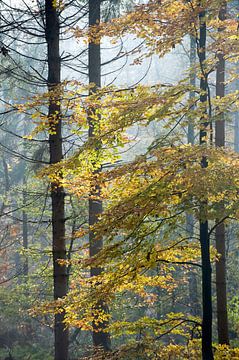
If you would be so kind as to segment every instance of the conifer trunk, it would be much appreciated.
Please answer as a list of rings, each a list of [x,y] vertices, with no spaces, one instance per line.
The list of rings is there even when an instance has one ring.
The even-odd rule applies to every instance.
[[[216,284],[217,306],[217,318],[218,340],[219,344],[229,344],[228,322],[227,307],[226,279],[226,261],[225,238],[225,226],[224,221],[216,226],[215,234],[216,240],[216,246],[217,252],[221,255],[219,261],[216,262]],[[217,54],[218,60],[216,75],[216,96],[221,98],[225,96],[225,62],[224,57],[222,52]],[[221,119],[216,121],[215,128],[215,142],[217,147],[225,146],[225,123],[223,113]],[[226,3],[224,3],[221,8],[219,14],[219,20],[225,20],[226,10]],[[224,204],[220,204],[221,207],[224,207]],[[220,27],[218,31],[221,31]]]
[[[96,43],[90,42],[89,45],[88,61],[89,71],[89,83],[95,85],[91,88],[90,93],[94,93],[97,89],[101,87],[101,50],[100,43]],[[99,347],[106,351],[110,349],[110,335],[102,330],[108,325],[105,323],[98,324],[93,322],[93,344],[95,348]],[[89,202],[89,226],[93,225],[98,221],[98,217],[102,212],[103,208],[101,199],[95,199],[95,197],[100,196],[100,187],[94,189],[90,195]],[[89,26],[97,26],[100,22],[101,8],[100,6],[101,0],[89,0]],[[101,238],[96,240],[93,231],[90,231],[89,237],[90,249],[90,257],[97,255],[103,246],[103,239]],[[89,121],[89,131],[88,135],[90,138],[94,137],[94,123],[91,115],[94,115],[95,111],[92,107],[89,111],[88,123]],[[102,272],[102,268],[98,267],[91,268],[91,276],[97,276]],[[107,305],[102,300],[97,305],[99,309],[101,309],[106,312],[108,311]]]
[[[206,211],[207,203],[202,201],[201,206],[200,235],[201,252],[202,270],[202,308],[203,312],[202,321],[202,360],[209,360],[213,359],[212,342],[212,300],[211,277],[210,246],[210,241],[208,229],[208,223]],[[200,86],[200,102],[205,105],[205,115],[207,111],[207,76],[204,65],[206,58],[206,11],[202,10],[199,15],[200,31],[198,49],[198,53],[201,71]],[[209,122],[202,121],[200,133],[200,144],[202,145],[206,143],[207,139]],[[201,164],[202,168],[206,168],[208,165],[205,155],[202,159]]]
[[[54,289],[54,299],[63,298],[67,293],[67,275],[66,266],[59,266],[58,259],[66,259],[65,234],[64,194],[64,189],[55,182],[51,182],[51,189],[52,211],[52,243],[53,265]],[[60,30],[58,14],[53,0],[45,0],[46,29],[45,29],[47,45],[48,75],[48,89],[50,93],[55,93],[59,90],[61,67],[59,48],[59,36]],[[50,97],[49,101],[48,118],[51,132],[49,136],[50,160],[50,164],[55,164],[61,161],[63,156],[61,126],[61,107],[56,95],[55,99]],[[68,360],[68,333],[63,322],[65,313],[55,314],[54,327],[55,351],[55,360]]]

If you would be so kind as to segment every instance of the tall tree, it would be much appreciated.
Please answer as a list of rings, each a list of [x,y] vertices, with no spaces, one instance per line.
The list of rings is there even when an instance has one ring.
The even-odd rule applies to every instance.
[[[45,33],[47,44],[48,78],[49,101],[48,118],[50,130],[49,140],[50,156],[50,163],[55,164],[61,161],[63,157],[62,138],[62,133],[61,110],[60,101],[57,97],[61,80],[61,64],[59,48],[59,44],[60,28],[58,11],[53,0],[45,0]],[[67,277],[67,270],[66,265],[60,265],[58,260],[66,260],[65,231],[64,196],[65,196],[63,187],[53,181],[51,185],[52,213],[52,243],[53,265],[54,289],[54,300],[64,297],[67,293],[68,284]],[[64,317],[64,313],[57,313],[55,316],[54,330],[55,344],[55,360],[68,360],[68,331],[63,323]]]
[[[202,326],[202,356],[203,360],[209,360],[213,359],[212,342],[212,305],[211,274],[212,272],[210,258],[210,241],[207,216],[206,211],[207,205],[206,201],[201,204],[200,234],[202,270],[202,307],[203,311]],[[198,54],[201,72],[200,85],[200,102],[205,106],[205,113],[201,120],[202,121],[200,133],[200,144],[203,145],[207,142],[208,130],[209,122],[205,118],[207,115],[207,102],[208,98],[207,94],[208,90],[208,75],[205,68],[206,54],[206,39],[207,35],[206,16],[206,12],[204,8],[199,14],[199,23],[200,27],[199,31]],[[202,168],[207,168],[208,165],[206,156],[203,156],[201,163]]]
[[[199,317],[200,311],[200,306],[198,296],[197,279],[197,275],[193,270],[189,275],[189,296],[192,314]],[[195,36],[190,35],[190,85],[195,87],[196,85],[196,41]],[[194,231],[194,218],[192,214],[186,213],[186,227],[189,238],[193,241]],[[194,145],[195,141],[194,124],[190,120],[188,127],[187,137],[188,139],[188,144]],[[195,91],[190,91],[189,95],[190,99],[195,99]],[[192,109],[195,109],[195,105],[193,105]]]
[[[216,243],[216,247],[217,251],[220,255],[219,259],[216,263],[216,283],[217,305],[217,318],[218,340],[220,344],[229,344],[228,322],[227,307],[226,279],[226,260],[225,237],[225,226],[224,222],[218,221],[215,231]],[[217,54],[218,58],[218,62],[216,72],[216,96],[220,98],[225,97],[225,61],[223,52],[220,52]],[[217,147],[225,146],[225,125],[224,116],[222,113],[221,116],[216,122],[215,127],[215,141]],[[226,2],[224,2],[221,7],[219,14],[219,20],[224,21],[226,13]],[[222,26],[218,31],[223,31]],[[224,207],[223,203],[219,206]]]
[[[24,162],[23,186],[23,191],[22,195],[23,199],[23,203],[22,222],[22,231],[23,243],[23,247],[26,251],[28,248],[28,216],[25,208],[27,203],[27,193],[25,187],[27,186],[26,173],[26,167]],[[23,274],[24,276],[28,276],[29,265],[28,262],[28,256],[26,252],[26,257],[24,261],[23,268]]]
[[[90,90],[90,94],[94,93],[97,89],[101,87],[101,49],[100,42],[95,43],[92,40],[89,44],[88,60],[89,72],[89,83],[93,85]],[[101,200],[99,199],[100,195],[100,188],[96,187],[91,193],[89,199],[89,226],[93,226],[98,221],[98,217],[102,212],[103,209]],[[93,343],[95,347],[100,347],[106,350],[110,350],[110,337],[108,333],[103,331],[107,324],[105,323],[99,324],[93,322],[93,339]],[[89,26],[95,26],[99,25],[101,16],[101,0],[89,0]],[[89,235],[90,249],[90,256],[93,257],[99,253],[103,247],[103,238],[96,239],[93,231],[90,231]],[[90,107],[88,120],[89,124],[89,139],[94,138],[94,131],[95,127],[94,123],[95,115],[95,109]],[[91,270],[91,276],[97,276],[102,272],[102,268],[98,267],[93,267]],[[108,311],[107,306],[103,301],[100,301],[97,306],[99,310]],[[100,144],[96,144],[96,150]]]

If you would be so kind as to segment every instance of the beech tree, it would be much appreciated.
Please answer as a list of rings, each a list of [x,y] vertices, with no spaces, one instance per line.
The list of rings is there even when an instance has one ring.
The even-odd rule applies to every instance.
[[[4,303],[16,304],[15,309],[26,300],[35,304],[30,313],[40,322],[39,334],[44,325],[53,330],[55,337],[54,359],[67,359],[71,357],[122,359],[189,359],[238,358],[238,348],[229,347],[226,333],[222,318],[226,320],[224,248],[217,245],[225,243],[225,227],[238,220],[238,197],[239,161],[238,154],[224,144],[224,124],[227,118],[231,118],[238,106],[238,92],[224,88],[238,77],[233,68],[238,58],[238,25],[235,17],[223,16],[224,1],[157,1],[141,2],[114,18],[112,9],[109,3],[99,1],[59,3],[47,0],[32,8],[27,4],[15,28],[24,42],[36,36],[47,53],[38,55],[41,67],[30,61],[28,72],[24,72],[24,65],[14,76],[24,73],[24,80],[36,86],[32,92],[26,90],[25,99],[10,103],[32,122],[29,134],[24,133],[25,144],[32,139],[33,146],[23,147],[24,158],[37,159],[38,151],[49,145],[41,159],[41,167],[29,174],[28,184],[21,187],[20,207],[13,206],[21,223],[29,225],[33,219],[36,227],[41,229],[43,241],[34,250],[31,244],[35,235],[27,234],[26,227],[21,235],[28,261],[24,277],[28,282],[26,287],[20,282],[8,293],[1,288],[1,293]],[[159,72],[164,73],[163,64],[182,52],[189,57],[183,71],[176,62],[176,74],[170,79],[162,74],[161,81],[143,84],[134,78],[125,81],[129,86],[104,85],[102,67],[111,73],[111,60],[105,59],[104,44],[122,44],[116,58],[130,57],[123,45],[129,39],[136,42],[132,55],[132,68],[140,69],[143,62],[150,57],[159,59]],[[212,323],[214,319],[211,307],[217,303],[212,297],[214,268],[212,263],[216,263],[219,343],[211,346],[216,337]],[[28,201],[32,188],[36,193],[39,186],[46,193],[43,206],[29,205]],[[77,38],[73,51],[63,46],[63,39]],[[236,299],[236,286],[229,284],[229,305]],[[11,174],[10,161],[3,161],[6,175]],[[20,13],[11,4],[6,13],[15,15]],[[64,63],[75,75],[61,73]],[[230,322],[235,312],[235,301],[229,311]],[[224,78],[226,60],[232,64],[228,68],[228,76]],[[230,271],[236,284],[236,265]],[[52,301],[52,270],[54,277],[54,301]],[[154,137],[146,136],[154,128]],[[74,341],[73,345],[68,353],[68,344]],[[52,253],[53,270],[49,265]],[[42,25],[34,29],[35,21]],[[216,233],[216,248],[212,245]],[[202,289],[194,286],[202,282]],[[90,346],[93,334],[93,352]],[[192,310],[192,303],[199,307]],[[36,75],[28,78],[29,72]],[[88,49],[88,63],[85,55]],[[46,290],[36,293],[42,287]]]
[[[216,149],[212,146],[211,139],[212,105],[215,112],[215,119],[226,104],[228,111],[232,110],[235,99],[232,93],[222,102],[217,97],[212,101],[209,91],[208,75],[216,69],[216,59],[206,57],[207,18],[216,18],[219,3],[201,4],[179,2],[175,3],[161,2],[160,7],[153,1],[148,4],[137,7],[135,12],[108,24],[92,27],[87,34],[91,42],[98,43],[100,38],[105,34],[113,36],[129,32],[145,39],[150,52],[156,51],[161,57],[168,52],[188,34],[193,34],[196,39],[199,64],[197,74],[200,81],[199,89],[188,83],[188,78],[173,86],[161,84],[153,87],[139,86],[129,90],[111,88],[99,89],[97,94],[93,93],[86,101],[80,100],[83,110],[80,114],[75,113],[75,120],[84,123],[84,107],[97,109],[97,124],[94,128],[94,138],[89,140],[76,155],[79,162],[85,165],[84,160],[87,156],[91,163],[88,168],[84,167],[84,173],[75,171],[75,164],[72,160],[64,162],[65,184],[80,197],[91,191],[91,186],[79,187],[86,178],[86,169],[96,189],[102,188],[101,199],[107,199],[107,207],[100,220],[90,226],[90,232],[99,242],[104,235],[107,244],[89,260],[81,260],[82,270],[89,267],[97,268],[107,263],[106,270],[90,281],[81,280],[81,289],[74,288],[66,301],[66,307],[72,309],[74,314],[78,311],[78,316],[67,314],[67,322],[72,325],[91,330],[90,321],[93,313],[84,308],[86,303],[90,309],[94,309],[103,330],[105,324],[110,315],[105,312],[97,312],[97,305],[101,300],[111,302],[116,294],[127,290],[142,296],[151,296],[145,289],[146,286],[159,286],[168,281],[163,277],[149,275],[148,271],[155,269],[157,263],[166,264],[163,269],[169,275],[170,271],[167,264],[198,266],[202,268],[202,316],[202,359],[213,359],[212,342],[212,297],[210,241],[212,230],[209,223],[215,220],[219,223],[234,213],[236,200],[237,156],[230,154],[225,149]],[[160,147],[160,141],[154,142],[146,154],[132,162],[107,172],[99,173],[94,177],[96,168],[100,169],[102,164],[115,158],[113,149],[123,145],[127,141],[121,132],[134,124],[144,125],[154,121],[168,120],[167,126],[172,127],[186,115],[194,121],[200,133],[199,145],[181,147],[176,143],[169,147]],[[121,327],[126,331],[139,331],[148,325],[157,339],[185,322],[198,325],[198,320],[176,314],[163,322],[152,321],[145,317],[132,323],[125,321],[109,324],[109,330],[117,332]],[[201,256],[198,250],[192,255],[189,245],[184,244],[184,251],[180,252],[181,245],[185,240],[182,234],[174,241],[177,224],[182,224],[181,213],[192,212],[194,217],[199,220],[199,239],[201,247]],[[227,192],[230,204],[225,211],[218,212],[218,193],[220,198],[225,198],[225,189],[230,189],[231,193]],[[219,38],[209,48],[221,49],[222,43]],[[194,89],[198,95],[194,98],[187,95]],[[234,173],[229,179],[225,177],[228,169]],[[161,239],[156,236],[153,242],[150,235],[161,233]],[[224,32],[231,31],[233,25],[228,25]],[[218,174],[223,167],[223,174],[217,182]],[[235,38],[229,38],[230,46],[233,42]],[[105,144],[98,147],[96,155],[96,144]],[[202,264],[196,263],[200,256]],[[48,169],[45,173],[50,174],[52,170]],[[78,36],[82,36],[82,32],[77,32]],[[229,165],[234,161],[234,168]],[[209,26],[215,27],[212,21]],[[165,328],[166,323],[171,330]]]

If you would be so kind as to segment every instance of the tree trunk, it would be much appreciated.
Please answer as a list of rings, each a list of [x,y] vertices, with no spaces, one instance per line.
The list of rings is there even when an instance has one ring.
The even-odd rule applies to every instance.
[[[89,83],[95,84],[93,88],[91,88],[90,93],[94,93],[101,85],[101,52],[100,43],[95,43],[91,42],[89,45],[88,64],[89,68]],[[110,337],[108,333],[103,330],[107,327],[107,323],[98,324],[93,322],[93,345],[97,348],[99,347],[106,351],[110,349]],[[96,188],[90,195],[89,202],[89,226],[93,225],[98,221],[98,217],[102,212],[102,201],[99,199],[95,199],[95,197],[100,196],[100,188]],[[89,26],[97,26],[100,22],[100,15],[101,11],[100,6],[101,0],[89,0]],[[95,240],[94,232],[90,231],[89,237],[90,249],[90,256],[96,256],[103,247],[103,238]],[[89,121],[89,138],[94,137],[94,123],[91,116],[96,112],[91,108],[89,111],[88,123]],[[91,276],[97,276],[102,272],[102,268],[98,267],[91,268]],[[101,300],[96,306],[106,312],[108,311],[107,305]]]
[[[220,259],[216,263],[216,284],[217,306],[217,318],[218,340],[219,344],[229,344],[228,322],[227,307],[226,279],[226,262],[225,239],[225,224],[222,222],[216,226],[216,246],[217,252],[221,255]],[[218,60],[216,75],[216,96],[221,98],[225,96],[225,62],[223,54],[221,52],[217,54]],[[221,119],[216,121],[215,128],[215,142],[217,147],[225,146],[225,123],[223,113]],[[226,3],[224,3],[219,13],[219,20],[225,20],[226,10]],[[224,207],[223,203],[219,206]],[[219,31],[223,30],[219,28]]]
[[[191,35],[190,38],[190,85],[195,86],[196,86],[196,68],[195,70],[196,62],[196,41],[195,37]],[[195,140],[194,127],[194,125],[191,121],[188,126],[188,143],[190,144],[194,144]],[[190,91],[190,92],[189,96],[191,100],[195,99],[195,91]],[[195,108],[195,106],[193,106],[192,110],[196,109]]]
[[[64,195],[64,190],[62,186],[55,182],[51,182],[52,214],[52,242],[53,264],[54,290],[54,299],[63,298],[67,293],[67,270],[65,265],[59,266],[58,259],[66,260],[65,233]],[[45,0],[46,28],[47,53],[48,59],[48,89],[51,94],[59,90],[61,65],[59,49],[59,34],[60,30],[58,14],[53,0]],[[61,108],[59,102],[56,98],[54,100],[50,95],[49,102],[48,118],[51,132],[49,136],[50,158],[50,163],[55,164],[61,161],[63,156],[61,128]],[[63,322],[65,313],[55,314],[54,332],[55,342],[55,360],[68,360],[68,332]]]
[[[207,203],[205,202],[201,204],[200,236],[202,266],[202,307],[203,311],[202,326],[202,356],[203,360],[209,360],[213,359],[212,342],[212,310],[211,277],[210,246],[210,242],[208,228],[208,221],[205,214]],[[205,114],[207,111],[206,106],[207,100],[207,75],[205,71],[206,49],[206,22],[205,18],[206,14],[205,10],[202,10],[199,15],[200,28],[200,32],[198,54],[201,69],[200,88],[201,93],[200,96],[200,102],[205,104]],[[209,122],[204,120],[201,125],[200,136],[200,145],[206,143],[207,139]],[[206,157],[204,156],[201,162],[201,167],[206,168],[208,165]]]
[[[23,243],[23,247],[26,251],[28,248],[28,216],[25,207],[27,203],[27,185],[26,168],[26,164],[24,160],[23,167],[23,182],[22,180],[23,186],[23,190],[22,195],[23,203],[22,222],[22,231]],[[28,259],[28,255],[26,252],[23,267],[23,274],[24,276],[28,276],[29,266]],[[27,134],[25,122],[24,125],[24,136]],[[24,142],[23,154],[26,155],[26,151],[25,144]]]
[[[193,270],[189,274],[189,303],[191,311],[191,314],[195,316],[199,316],[200,312],[200,306],[198,297],[197,280],[197,275]],[[196,40],[194,36],[190,36],[190,69],[191,67],[190,74],[190,85],[196,86],[196,71],[195,67],[196,63]],[[192,214],[186,213],[186,226],[187,234],[193,242],[194,230],[194,219]],[[188,131],[187,135],[188,139],[188,144],[194,144],[195,140],[194,125],[191,121],[188,125]],[[191,90],[189,96],[192,101],[195,97],[195,92]],[[193,105],[192,110],[196,109]]]
[[[23,247],[26,251],[28,248],[28,217],[26,212],[24,208],[23,207],[22,218],[22,229],[23,243]],[[24,276],[28,276],[28,256],[26,252],[23,267],[23,274]],[[26,204],[26,192],[27,191],[23,190],[23,205],[25,208]],[[23,185],[26,186],[25,175],[24,173]]]
[[[239,152],[239,113],[238,110],[235,114],[234,119],[234,148],[235,152]],[[237,79],[237,90],[239,87],[239,82]]]

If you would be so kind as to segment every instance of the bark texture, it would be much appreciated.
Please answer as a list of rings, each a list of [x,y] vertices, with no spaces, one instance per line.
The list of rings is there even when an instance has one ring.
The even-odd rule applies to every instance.
[[[63,298],[67,293],[67,271],[66,266],[60,266],[57,260],[66,259],[65,234],[64,194],[64,189],[58,183],[52,182],[51,187],[52,213],[52,243],[53,265],[54,289],[54,299]],[[47,45],[48,75],[48,89],[50,93],[55,94],[59,91],[59,87],[61,79],[61,63],[59,49],[59,38],[60,28],[57,10],[53,3],[53,0],[45,0],[46,29],[45,29]],[[49,144],[50,150],[50,163],[53,164],[60,162],[63,156],[61,126],[61,108],[56,96],[50,96],[49,102],[48,119],[50,126]],[[55,315],[54,331],[55,345],[55,360],[68,360],[68,333],[63,322],[64,318],[64,313]]]

